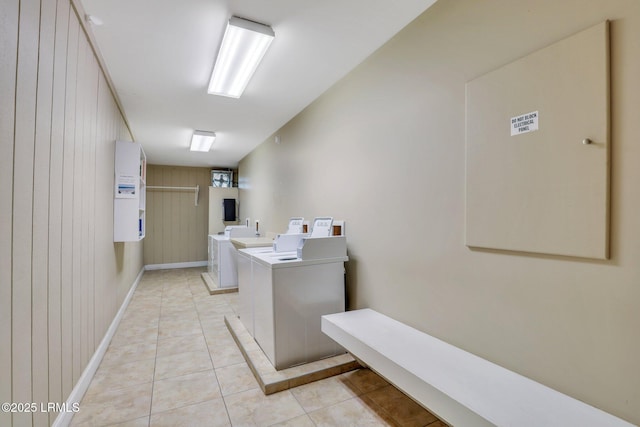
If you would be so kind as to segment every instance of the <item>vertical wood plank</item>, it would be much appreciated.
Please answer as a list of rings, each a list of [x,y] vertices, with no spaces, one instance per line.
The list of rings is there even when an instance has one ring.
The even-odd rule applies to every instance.
[[[195,217],[196,209],[194,201],[194,194],[184,193],[181,196],[181,207],[184,215],[188,215],[188,217],[193,219],[190,221],[185,221],[180,227],[187,235],[192,236],[195,230]],[[191,182],[190,186],[196,186],[196,175],[193,168],[187,168],[181,171],[181,179],[185,182]],[[194,254],[194,245],[182,241],[182,251],[184,255],[184,260],[194,260],[193,256]],[[188,197],[192,200],[187,200]]]
[[[79,198],[77,216],[75,220],[78,224],[80,248],[79,256],[73,260],[79,260],[80,281],[75,285],[80,292],[80,305],[79,309],[80,323],[80,356],[79,373],[81,373],[89,358],[90,348],[89,350],[90,309],[88,302],[90,284],[89,269],[89,250],[90,246],[87,214],[89,199],[88,191],[89,169],[93,166],[88,163],[89,147],[91,142],[89,142],[91,94],[90,85],[91,67],[88,46],[83,32],[81,32],[79,43],[79,63],[82,71],[79,75],[79,94],[81,109],[81,115],[77,123],[77,133],[76,148],[80,150],[76,152],[77,165],[75,186],[78,188],[78,192],[74,193],[74,197]]]
[[[208,222],[208,218],[205,218],[205,214],[208,209],[202,209],[201,206],[208,206],[208,203],[205,204],[205,194],[208,194],[208,188],[202,186],[201,181],[202,183],[203,171],[199,168],[196,179],[200,186],[199,205],[195,213],[196,218],[195,223],[195,233],[200,242],[205,241],[202,239],[206,238],[207,230],[204,229],[204,223]],[[203,255],[206,260],[206,253],[203,253],[204,247],[201,245],[194,245],[194,259],[200,259]]]
[[[206,260],[208,256],[207,248],[208,240],[208,221],[209,193],[208,188],[211,183],[211,173],[209,167],[201,172],[202,176],[199,180],[200,184],[199,204],[198,215],[196,219],[199,228],[197,234],[201,240],[195,245],[199,249],[195,260]]]
[[[174,218],[176,218],[177,212],[177,208],[174,200],[172,196],[169,192],[163,193],[163,210],[168,213],[164,217],[165,222],[164,231],[165,237],[169,238],[162,243],[162,262],[165,263],[172,259],[173,250],[172,246],[167,244],[167,242],[172,241],[176,242],[179,237],[174,222]],[[164,184],[168,186],[172,184]],[[167,180],[170,179],[168,175]]]
[[[152,244],[154,239],[157,239],[158,234],[160,231],[160,227],[159,223],[161,219],[160,215],[149,215],[149,212],[155,209],[157,201],[157,192],[147,189],[146,200],[146,217],[147,225],[145,238],[143,241],[143,252],[144,264],[147,265],[152,264],[150,260],[156,259],[155,251],[157,246]],[[159,182],[154,178],[155,171],[155,167],[152,165],[147,165],[147,186],[156,184],[151,184]]]
[[[96,216],[96,265],[97,289],[101,290],[95,294],[96,306],[96,314],[101,321],[98,330],[98,337],[102,338],[117,310],[117,299],[113,290],[113,283],[117,281],[116,273],[112,267],[116,262],[115,253],[113,249],[113,205],[114,183],[114,142],[117,137],[117,116],[114,103],[106,81],[102,76],[99,83],[99,107],[98,116],[101,122],[96,148],[96,156],[98,160],[96,167],[96,192],[98,196],[95,210],[101,214]]]
[[[34,182],[33,193],[32,258],[32,369],[33,402],[40,404],[49,402],[48,367],[49,350],[48,345],[48,289],[49,241],[49,174],[51,147],[51,125],[53,78],[53,63],[56,9],[56,1],[46,1],[41,4],[40,17],[40,27],[37,86],[34,164],[33,178]],[[35,425],[48,425],[48,416],[46,412],[36,411],[33,415]]]
[[[163,262],[169,262],[179,258],[174,258],[173,255],[175,246],[167,243],[172,240],[177,246],[180,237],[177,228],[177,224],[173,220],[179,216],[179,207],[175,199],[175,195],[170,192],[163,193],[164,198],[163,203],[163,208],[169,207],[168,214],[165,218],[167,225],[165,235],[169,235],[169,239],[163,242],[162,256]],[[167,174],[167,179],[170,183],[172,173]]]
[[[153,190],[147,190],[146,199],[146,219],[147,223],[146,228],[146,235],[143,244],[144,249],[143,252],[144,264],[147,265],[151,264],[150,260],[157,259],[155,252],[157,245],[152,244],[157,237],[161,227],[156,223],[160,221],[160,215],[149,215],[149,212],[156,209],[157,197]],[[158,181],[154,177],[155,169],[152,165],[148,165],[147,170],[147,185],[158,185],[156,184],[150,184]]]
[[[107,302],[103,284],[109,279],[104,272],[105,255],[103,238],[104,232],[99,229],[104,223],[103,217],[107,215],[103,207],[104,194],[96,194],[95,197],[94,211],[101,212],[99,216],[94,218],[95,251],[94,254],[94,271],[95,285],[92,304],[94,305],[95,320],[94,323],[94,333],[97,344],[102,338],[104,333],[103,326],[106,315],[108,311],[106,307]],[[105,160],[100,158],[103,152],[103,143],[105,123],[105,101],[103,95],[103,77],[99,74],[97,84],[96,112],[95,151],[95,192],[105,191],[102,186],[103,182],[102,172]]]
[[[3,2],[3,12],[0,16],[0,142],[0,177],[0,200],[4,200],[0,205],[0,235],[4,237],[0,238],[0,342],[4,344],[0,346],[0,374],[4,380],[0,382],[0,402],[12,402],[12,325],[11,321],[12,311],[12,244],[13,202],[13,177],[15,102],[18,37],[19,0],[8,0]],[[11,414],[7,412],[0,412],[0,425],[12,425]]]
[[[82,348],[83,340],[83,335],[86,331],[86,326],[83,314],[86,309],[83,304],[82,269],[83,260],[82,219],[82,186],[83,152],[84,148],[83,133],[85,122],[85,88],[86,82],[85,41],[80,30],[78,38],[77,65],[76,92],[76,119],[73,131],[75,135],[73,176],[72,182],[73,194],[73,210],[72,215],[73,219],[72,240],[73,255],[72,266],[72,286],[73,350],[73,379],[74,385],[78,380],[82,371],[82,364],[84,353]]]
[[[121,138],[120,131],[120,123],[123,123],[118,119],[120,115],[119,111],[113,99],[109,97],[110,120],[109,127],[109,136],[106,143],[105,150],[105,158],[109,159],[109,163],[105,163],[107,169],[104,173],[109,185],[109,199],[106,201],[110,215],[104,220],[107,221],[108,238],[112,243],[113,235],[113,217],[114,189],[115,181],[114,172],[115,162],[114,141]],[[110,301],[115,314],[119,307],[117,294],[110,293]],[[115,259],[117,254],[112,251],[109,255]]]
[[[32,381],[32,344],[31,340],[32,320],[32,233],[33,211],[33,183],[37,81],[40,0],[22,0],[20,5],[16,93],[13,206],[13,239],[12,264],[13,274],[12,315],[12,368],[13,402],[31,402],[33,398]],[[13,417],[13,426],[32,426],[32,415],[25,413],[15,413]]]
[[[62,393],[62,328],[61,317],[62,313],[61,272],[62,259],[61,255],[62,241],[62,188],[65,109],[65,103],[69,2],[65,0],[58,0],[57,5],[54,50],[53,87],[52,102],[51,154],[49,183],[50,187],[49,192],[49,303],[48,320],[49,364],[49,398],[51,402],[62,402],[66,400]],[[49,425],[53,422],[58,413],[51,412],[49,416]]]
[[[83,284],[87,291],[86,303],[88,312],[86,346],[88,353],[83,365],[83,369],[88,363],[96,348],[95,326],[96,318],[94,299],[96,283],[95,270],[95,249],[96,245],[95,218],[95,207],[96,193],[95,189],[96,171],[96,127],[97,123],[98,79],[100,71],[91,46],[87,42],[86,50],[88,74],[87,97],[87,106],[88,118],[85,130],[84,177],[84,194],[85,200],[83,212],[83,218],[87,220],[83,225],[86,231],[87,247],[86,255],[87,259],[86,275],[87,279]]]
[[[183,192],[172,193],[175,209],[174,214],[178,216],[173,218],[190,218],[190,212],[193,208],[194,204],[192,200],[188,202],[187,198],[188,194]],[[174,254],[175,259],[179,260],[179,262],[185,261],[185,256],[189,250],[184,240],[179,238],[181,232],[189,233],[189,221],[183,219],[174,223],[174,232],[176,236],[178,244],[178,253]],[[189,174],[185,169],[180,169],[174,168],[172,175],[177,182],[185,182]]]
[[[62,215],[61,264],[61,308],[62,340],[62,395],[66,397],[70,394],[75,383],[73,376],[73,237],[73,192],[75,141],[77,59],[78,46],[79,24],[73,11],[69,7],[66,79],[65,114],[64,143],[63,154]]]

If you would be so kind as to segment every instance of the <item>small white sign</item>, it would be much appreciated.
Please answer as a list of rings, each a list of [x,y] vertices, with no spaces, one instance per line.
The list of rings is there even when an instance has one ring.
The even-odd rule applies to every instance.
[[[116,175],[116,198],[136,198],[136,182],[139,178],[133,175]]]
[[[518,116],[511,118],[510,128],[511,126],[511,136],[517,135],[534,131],[538,131],[538,110]]]

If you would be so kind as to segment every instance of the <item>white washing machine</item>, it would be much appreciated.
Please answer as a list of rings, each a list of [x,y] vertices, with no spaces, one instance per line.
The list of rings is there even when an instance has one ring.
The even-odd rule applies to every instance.
[[[236,253],[238,277],[239,299],[239,318],[252,337],[254,336],[254,300],[255,288],[253,276],[254,263],[253,258],[256,255],[264,255],[277,254],[281,257],[289,256],[295,256],[299,242],[308,235],[304,234],[282,234],[277,235],[272,245],[267,247],[258,247],[238,249]]]
[[[254,337],[254,298],[253,261],[252,263],[253,254],[260,253],[272,253],[272,247],[256,247],[237,250],[237,262],[239,301],[238,314],[239,318],[252,337]]]
[[[224,235],[209,235],[208,260],[208,271],[212,279],[217,283],[218,287],[223,288],[237,287],[238,285],[235,249],[230,239],[234,237],[251,237],[255,236],[255,231],[251,228],[244,226],[227,226]]]
[[[300,240],[308,234],[302,234],[304,222],[304,218],[300,217],[291,217],[289,222],[286,234],[278,234],[270,246],[256,247],[237,248],[236,257],[238,276],[239,300],[239,318],[252,337],[254,336],[254,301],[252,255],[260,253],[287,252],[295,253]]]
[[[346,240],[344,236],[306,238],[302,240],[296,253],[251,253],[253,293],[253,321],[254,337],[274,367],[278,370],[344,353],[346,351],[322,332],[320,327],[322,315],[345,311],[344,264],[348,259],[346,255]]]
[[[308,228],[308,223],[301,217],[292,217],[289,221],[287,233],[277,235],[270,247],[237,249],[237,259],[239,297],[239,318],[252,337],[254,337],[255,323],[254,307],[255,289],[253,274],[254,265],[253,256],[260,254],[272,254],[277,253],[279,257],[297,257],[297,249],[302,239],[313,236],[320,237],[327,237],[333,230],[331,225],[337,223],[330,217],[318,217],[314,219],[312,233],[303,233],[304,228]],[[344,234],[344,221],[338,221],[342,236]]]

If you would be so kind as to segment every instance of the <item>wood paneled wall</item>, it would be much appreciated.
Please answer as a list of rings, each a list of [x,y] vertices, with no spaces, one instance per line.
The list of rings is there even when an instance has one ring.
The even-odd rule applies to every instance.
[[[202,261],[207,261],[208,207],[208,188],[211,183],[211,168],[147,165],[147,186],[160,186],[191,187],[200,186],[198,206],[195,206],[194,191],[166,190],[148,190],[146,197],[146,235],[144,241],[144,265]]]
[[[142,266],[142,244],[113,244],[113,225],[114,140],[132,138],[74,9],[68,0],[3,0],[0,9],[0,206],[0,402],[60,403],[65,402],[112,321]],[[34,413],[0,413],[0,426],[49,426],[58,414],[38,411]]]

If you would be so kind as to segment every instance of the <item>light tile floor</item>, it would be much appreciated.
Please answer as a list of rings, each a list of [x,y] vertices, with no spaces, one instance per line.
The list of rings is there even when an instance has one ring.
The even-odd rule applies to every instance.
[[[71,426],[239,426],[343,427],[412,426],[444,427],[447,426],[369,369],[361,369],[266,396],[262,392],[225,325],[223,316],[236,314],[238,293],[210,295],[200,276],[202,268],[146,271],[137,289],[99,368],[72,421]]]

